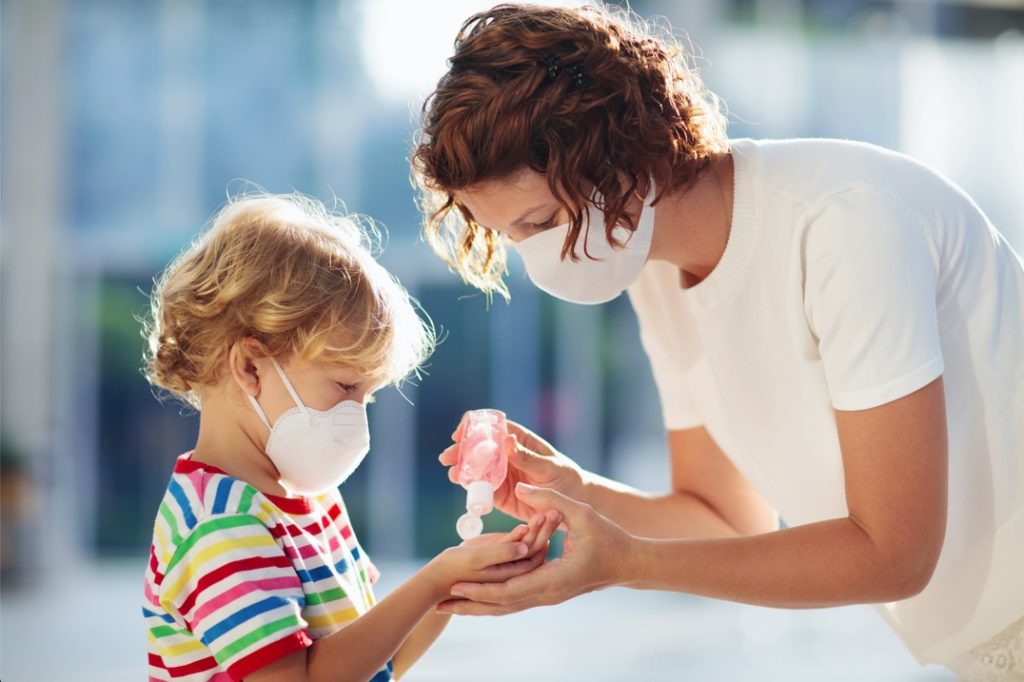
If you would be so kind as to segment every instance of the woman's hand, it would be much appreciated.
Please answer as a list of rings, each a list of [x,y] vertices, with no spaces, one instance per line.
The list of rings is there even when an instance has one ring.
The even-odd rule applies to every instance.
[[[561,512],[553,511],[534,514],[528,524],[521,524],[508,533],[492,533],[479,536],[443,551],[428,564],[425,573],[430,576],[431,588],[438,602],[448,597],[452,586],[461,581],[480,583],[500,582],[526,574],[541,565],[546,557],[549,541],[563,519]]]
[[[632,556],[632,536],[587,505],[552,490],[521,484],[514,490],[524,506],[538,510],[556,510],[562,514],[567,533],[562,556],[546,563],[529,572],[501,581],[466,581],[455,584],[451,590],[452,599],[439,604],[438,611],[463,615],[501,615],[543,605],[557,604],[584,593],[627,582],[632,578],[629,563]]]
[[[508,453],[509,467],[505,481],[495,490],[494,497],[495,506],[503,512],[520,520],[526,520],[534,513],[533,509],[517,497],[514,492],[518,483],[522,482],[535,486],[554,490],[568,497],[581,500],[584,492],[584,472],[574,461],[559,452],[543,439],[514,421],[508,420],[507,424],[509,433],[506,449]],[[458,484],[456,468],[458,443],[443,451],[439,458],[442,464],[449,467],[449,479]],[[458,430],[453,434],[453,439],[458,440],[461,436]]]

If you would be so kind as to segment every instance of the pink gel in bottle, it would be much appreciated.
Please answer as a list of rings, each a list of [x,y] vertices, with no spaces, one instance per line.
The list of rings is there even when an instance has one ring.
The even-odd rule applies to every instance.
[[[507,453],[504,448],[507,435],[506,417],[502,411],[488,409],[481,409],[466,412],[457,430],[459,448],[456,466],[457,480],[467,491],[466,514],[460,517],[455,528],[464,541],[479,536],[483,528],[482,516],[493,510],[493,493],[505,479],[507,472]]]

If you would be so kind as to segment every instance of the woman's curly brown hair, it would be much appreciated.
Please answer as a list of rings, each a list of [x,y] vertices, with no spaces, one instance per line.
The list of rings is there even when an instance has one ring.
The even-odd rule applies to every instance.
[[[455,200],[453,193],[481,182],[505,178],[526,167],[546,176],[548,185],[570,216],[571,226],[561,256],[577,259],[576,245],[591,187],[605,198],[597,208],[604,212],[608,242],[621,246],[611,233],[616,224],[635,229],[622,211],[630,196],[653,178],[657,192],[656,201],[667,193],[688,189],[716,156],[728,150],[724,118],[717,98],[708,91],[677,40],[624,10],[602,7],[565,8],[504,4],[469,17],[459,31],[449,69],[422,107],[422,126],[412,157],[413,179],[418,188],[428,242],[467,282],[488,293],[509,294],[503,281],[506,253],[498,234],[476,223],[469,211]],[[553,77],[547,67],[552,57],[560,67]],[[585,77],[582,85],[572,77],[574,68]]]

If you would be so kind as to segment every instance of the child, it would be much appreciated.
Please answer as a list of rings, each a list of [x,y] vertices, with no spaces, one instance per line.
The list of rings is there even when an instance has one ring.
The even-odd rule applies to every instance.
[[[491,534],[441,553],[376,606],[371,585],[377,573],[355,538],[338,487],[358,465],[370,447],[365,405],[380,386],[398,381],[419,366],[432,348],[432,334],[415,312],[405,291],[369,254],[366,236],[353,220],[333,215],[317,202],[297,196],[263,196],[237,199],[221,212],[210,229],[168,266],[154,288],[148,333],[147,376],[152,383],[186,400],[202,412],[196,448],[178,459],[156,519],[145,584],[144,614],[148,629],[150,680],[390,680],[401,675],[435,640],[448,620],[434,609],[456,581],[502,581],[540,565],[559,516],[538,516],[507,534]]]

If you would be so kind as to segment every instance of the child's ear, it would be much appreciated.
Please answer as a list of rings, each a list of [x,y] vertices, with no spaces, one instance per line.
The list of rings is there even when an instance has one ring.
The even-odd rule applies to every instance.
[[[229,352],[229,368],[233,379],[243,392],[254,397],[258,398],[261,391],[260,371],[269,365],[269,357],[263,344],[253,337],[245,337],[234,344]]]

